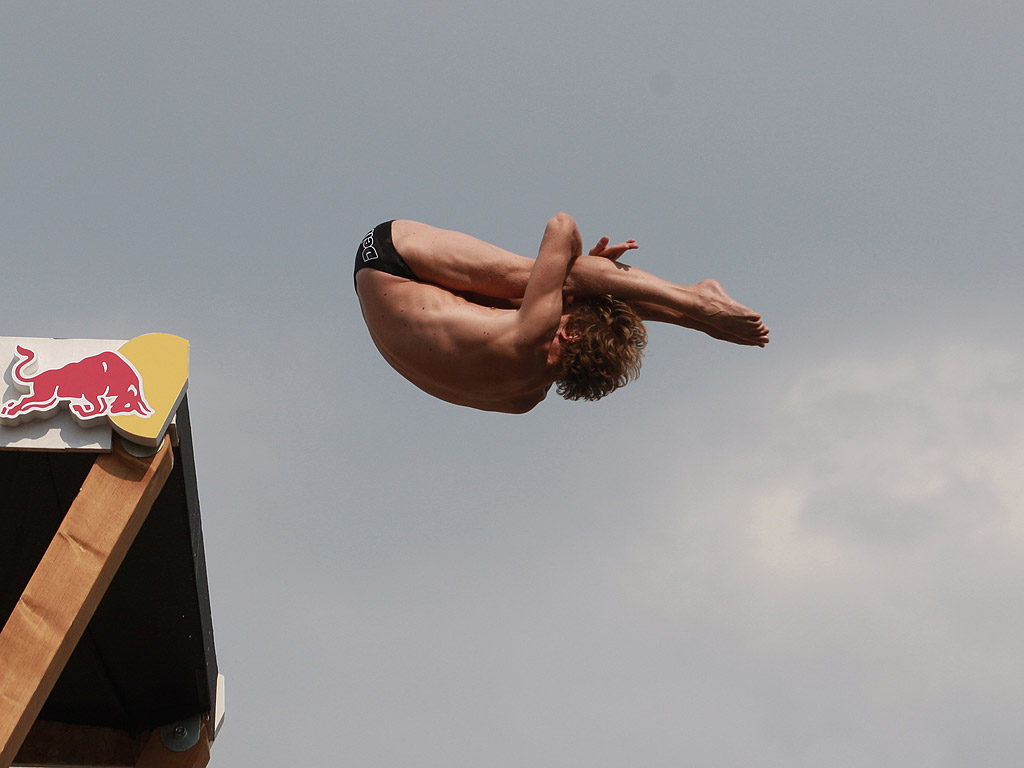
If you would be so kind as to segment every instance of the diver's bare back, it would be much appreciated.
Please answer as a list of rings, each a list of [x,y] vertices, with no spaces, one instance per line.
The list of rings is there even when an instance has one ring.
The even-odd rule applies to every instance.
[[[524,344],[516,336],[515,311],[479,305],[440,287],[373,270],[361,270],[357,275],[357,289],[365,322],[376,347],[392,367],[420,389],[445,401],[482,410],[521,413],[529,410],[543,399],[550,381],[546,367],[546,348]]]

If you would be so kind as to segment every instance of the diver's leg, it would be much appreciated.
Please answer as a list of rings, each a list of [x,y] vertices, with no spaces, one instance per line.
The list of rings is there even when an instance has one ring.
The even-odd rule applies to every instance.
[[[706,280],[691,286],[675,284],[632,266],[598,256],[582,255],[572,265],[565,286],[567,296],[588,296],[608,294],[635,305],[645,320],[666,322],[701,331],[720,339],[746,345],[763,346],[768,342],[768,333],[758,314],[729,297],[716,281]],[[407,220],[396,220],[392,227],[392,239],[395,247],[418,278],[454,291],[464,291],[501,299],[522,299],[534,261],[466,234]]]
[[[452,291],[471,292],[485,296],[504,299],[522,298],[533,266],[534,259],[521,256],[469,235],[408,220],[396,220],[392,226],[392,241],[395,248],[420,280],[438,285]]]

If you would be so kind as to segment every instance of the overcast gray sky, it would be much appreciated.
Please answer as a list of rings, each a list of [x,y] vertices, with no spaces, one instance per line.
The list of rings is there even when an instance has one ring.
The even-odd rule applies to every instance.
[[[227,676],[227,718],[212,765],[523,766],[1006,766],[1019,764],[1024,709],[1024,400],[1024,358],[1019,319],[1022,268],[1024,6],[1010,2],[647,0],[620,2],[346,0],[342,3],[172,2],[5,2],[0,27],[0,217],[4,336],[127,338],[160,330],[192,341],[190,398],[220,670]],[[735,297],[760,311],[774,334],[767,350],[733,347],[675,327],[653,327],[642,379],[596,405],[549,400],[524,417],[479,413],[430,399],[393,372],[372,348],[352,289],[351,260],[363,233],[386,218],[418,218],[534,255],[547,217],[562,209],[575,215],[585,240],[637,238],[631,262],[678,283],[717,277]]]

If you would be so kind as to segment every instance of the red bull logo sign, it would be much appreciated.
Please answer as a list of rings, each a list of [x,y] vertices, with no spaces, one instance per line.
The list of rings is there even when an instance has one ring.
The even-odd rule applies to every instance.
[[[100,417],[110,414],[134,413],[145,418],[152,416],[154,411],[145,400],[141,377],[132,364],[116,351],[105,351],[65,365],[59,368],[47,370],[31,375],[27,371],[36,362],[36,352],[20,345],[15,348],[21,361],[13,368],[12,377],[15,386],[24,393],[18,400],[5,403],[0,407],[0,418],[12,424],[23,418],[51,414],[63,403],[67,403],[73,416],[82,424],[94,423]]]
[[[168,334],[148,334],[126,342],[105,342],[92,340],[0,339],[0,366],[5,344],[12,354],[4,378],[6,393],[0,403],[0,447],[59,449],[109,449],[109,437],[92,434],[84,438],[82,432],[96,433],[95,427],[104,426],[139,444],[159,446],[188,385],[188,341]]]

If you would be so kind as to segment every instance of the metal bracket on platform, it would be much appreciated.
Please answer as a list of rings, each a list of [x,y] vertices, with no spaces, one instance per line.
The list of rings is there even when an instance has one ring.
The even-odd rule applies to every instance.
[[[154,447],[142,445],[121,437],[121,443],[125,450],[128,454],[137,458],[147,458],[153,455],[160,450],[160,446]]]
[[[166,748],[175,752],[186,752],[199,742],[202,719],[201,714],[193,716],[164,726],[160,728],[160,740]]]
[[[125,450],[128,454],[137,458],[147,458],[153,455],[160,450],[163,442],[163,438],[161,438],[157,446],[144,445],[130,440],[122,435],[120,435],[120,441]],[[165,434],[171,438],[171,445],[175,447],[179,445],[176,422],[172,420]]]

